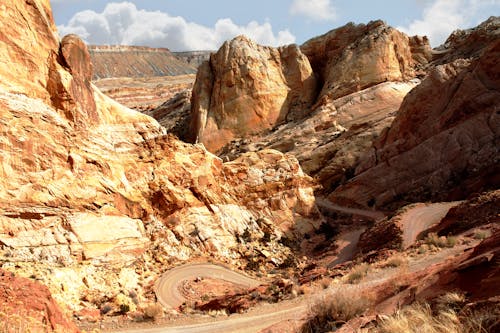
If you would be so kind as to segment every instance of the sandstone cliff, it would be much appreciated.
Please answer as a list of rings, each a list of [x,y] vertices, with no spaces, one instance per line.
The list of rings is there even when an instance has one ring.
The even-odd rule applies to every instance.
[[[217,151],[233,140],[249,138],[255,135],[266,135],[271,129],[288,122],[303,119],[319,108],[326,108],[330,113],[335,111],[332,102],[342,97],[387,82],[405,82],[421,74],[431,56],[430,47],[426,38],[407,36],[377,20],[366,25],[349,24],[307,42],[299,48],[293,46],[277,49],[262,47],[244,38],[238,38],[226,44],[206,63],[200,67],[193,92],[191,118],[191,141],[201,142],[211,151]]]
[[[166,134],[163,128],[152,118],[126,108],[106,97],[92,83],[90,55],[84,43],[73,35],[58,40],[48,0],[6,1],[0,22],[0,78],[0,229],[0,252],[4,260],[3,267],[25,276],[36,276],[48,286],[56,299],[74,309],[99,306],[109,301],[128,299],[134,307],[129,295],[133,291],[141,303],[148,296],[156,277],[169,265],[195,257],[208,257],[228,263],[244,265],[244,244],[239,244],[239,235],[247,231],[254,235],[271,234],[273,240],[262,245],[273,254],[273,262],[278,264],[290,250],[276,242],[283,235],[293,238],[311,231],[321,222],[314,200],[312,179],[303,173],[295,157],[270,150],[246,155],[226,165],[200,145],[185,144]],[[20,23],[20,16],[27,22]]]
[[[314,101],[316,93],[316,80],[308,61],[297,46],[293,45],[277,49],[258,45],[245,37],[241,36],[223,44],[219,51],[211,56],[210,61],[201,64],[193,90],[191,124],[190,130],[192,142],[201,142],[211,151],[216,151],[234,138],[247,136],[269,130],[288,119],[292,119],[303,116],[303,112],[308,109]]]
[[[500,53],[500,42],[496,38],[478,58],[466,59],[458,59],[433,69],[425,80],[406,97],[394,121],[389,129],[383,132],[363,158],[356,170],[356,176],[347,184],[337,189],[330,197],[335,200],[345,201],[364,206],[370,201],[378,206],[385,206],[394,202],[407,201],[411,202],[441,199],[454,199],[463,198],[474,192],[489,188],[498,189],[500,120],[500,83],[499,79],[500,67],[498,60]]]
[[[117,46],[90,46],[89,49],[94,69],[93,79],[124,77],[134,77],[171,76],[196,73],[197,66],[189,63],[177,57],[167,49],[130,46]]]
[[[355,25],[351,23],[308,41],[301,46],[302,52],[307,55],[314,71],[321,79],[322,85],[318,100],[322,102],[335,99],[353,92],[358,91],[382,82],[391,81],[404,81],[416,77],[415,69],[424,65],[430,60],[431,55],[429,43],[426,38],[409,37],[381,21],[374,21],[367,24]]]

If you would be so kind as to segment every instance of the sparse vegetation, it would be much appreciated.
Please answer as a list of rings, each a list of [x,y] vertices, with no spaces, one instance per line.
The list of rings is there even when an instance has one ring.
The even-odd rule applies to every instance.
[[[489,232],[480,230],[480,231],[475,232],[474,237],[475,239],[479,240],[483,240],[490,236],[490,234]]]
[[[310,318],[301,328],[301,333],[316,333],[334,331],[350,320],[364,313],[369,308],[370,304],[369,300],[365,297],[362,297],[351,289],[340,291],[333,294],[328,295],[312,306],[310,310]]]
[[[147,319],[151,320],[155,320],[159,318],[163,315],[163,309],[161,305],[157,303],[153,304],[151,304],[147,306],[146,307],[144,310],[144,317]]]
[[[354,267],[351,271],[347,276],[347,282],[351,284],[355,284],[360,282],[367,274],[370,268],[369,264],[365,263],[363,263]]]
[[[445,237],[447,236],[439,236],[435,233],[429,233],[424,240],[425,244],[432,245],[439,248],[452,247],[456,245],[457,241],[456,237],[451,236]]]
[[[397,254],[390,257],[383,266],[384,267],[397,267],[404,266],[408,265],[408,258],[401,254]]]
[[[434,312],[429,304],[425,303],[424,304],[416,303],[406,307],[398,311],[393,315],[380,320],[377,328],[371,331],[377,333],[421,333],[419,332],[432,333],[494,333],[500,324],[499,319],[500,312],[496,307],[492,308],[482,308],[478,310],[463,309],[464,299],[463,295],[454,293],[443,296],[437,299],[438,304]]]

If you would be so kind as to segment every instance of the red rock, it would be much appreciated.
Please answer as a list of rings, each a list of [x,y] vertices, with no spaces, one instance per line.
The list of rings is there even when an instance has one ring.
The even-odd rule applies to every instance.
[[[0,270],[0,302],[2,327],[16,327],[19,318],[23,324],[19,328],[27,328],[31,330],[66,332],[80,332],[76,326],[60,308],[52,297],[48,288],[41,284],[32,280],[24,278],[16,277],[11,273]]]

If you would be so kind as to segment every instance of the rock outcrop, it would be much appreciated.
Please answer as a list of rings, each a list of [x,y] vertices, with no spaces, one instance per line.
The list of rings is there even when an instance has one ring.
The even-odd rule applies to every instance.
[[[157,276],[168,266],[195,257],[209,257],[231,264],[238,264],[243,252],[237,238],[246,230],[263,235],[263,228],[276,239],[285,234],[291,238],[310,232],[321,222],[314,200],[312,179],[304,174],[293,156],[270,150],[248,155],[226,164],[199,145],[184,144],[171,136],[152,118],[126,108],[103,95],[90,81],[92,74],[88,49],[76,36],[68,36],[59,42],[51,16],[49,0],[8,1],[1,12],[0,35],[2,64],[0,68],[0,231],[0,250],[4,268],[26,276],[35,276],[48,286],[57,301],[75,310],[129,299],[133,291],[137,302],[145,300]],[[271,246],[279,258],[285,247],[274,242]]]
[[[416,76],[415,69],[426,64],[431,58],[431,51],[427,39],[416,37],[409,37],[381,21],[374,21],[367,24],[356,25],[351,23],[308,41],[301,46],[301,50],[309,59],[314,72],[318,74],[322,83],[321,90],[318,97],[319,103],[324,103],[346,95],[386,81],[408,81]]]
[[[463,198],[474,192],[499,186],[498,180],[500,123],[499,113],[500,109],[500,66],[497,60],[500,55],[500,43],[497,38],[481,55],[478,59],[459,59],[447,64],[438,66],[431,71],[426,79],[406,97],[391,127],[382,133],[356,169],[355,176],[350,182],[336,190],[330,197],[335,200],[348,201],[364,206],[370,201],[380,207],[403,201],[410,202],[432,200],[454,200]]]
[[[267,131],[280,123],[302,117],[314,101],[316,94],[316,79],[308,60],[295,44],[277,49],[258,45],[245,37],[241,36],[223,44],[219,51],[211,56],[210,61],[201,64],[193,90],[191,122],[191,141],[203,143],[211,151],[217,151],[233,139]]]
[[[500,17],[493,16],[484,22],[473,28],[465,30],[455,30],[447,39],[444,44],[433,50],[433,56],[432,65],[440,65],[452,62],[458,59],[462,59],[477,58],[488,48],[490,44],[494,42],[500,38]]]
[[[113,45],[115,46],[90,46],[89,48],[94,68],[93,80],[106,78],[129,77],[140,78],[144,77],[165,76],[172,76],[196,73],[197,66],[184,61],[176,56],[167,49],[132,46]]]

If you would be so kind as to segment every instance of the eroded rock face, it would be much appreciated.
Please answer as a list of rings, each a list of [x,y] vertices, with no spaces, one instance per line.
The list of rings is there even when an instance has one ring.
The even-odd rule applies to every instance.
[[[308,61],[297,46],[293,45],[277,49],[258,45],[245,37],[240,36],[224,44],[218,52],[212,55],[210,61],[203,64],[199,68],[193,92],[191,131],[191,141],[203,143],[211,151],[216,151],[234,138],[242,137],[268,130],[285,121],[302,117],[314,100],[316,93],[316,80]]]
[[[426,79],[406,97],[391,127],[377,139],[356,170],[356,176],[352,181],[336,190],[331,197],[340,200],[346,199],[361,205],[366,205],[370,200],[375,201],[377,206],[383,206],[395,201],[405,200],[410,202],[440,199],[457,199],[465,197],[471,192],[498,187],[498,180],[495,176],[498,172],[500,121],[499,115],[500,101],[500,66],[497,60],[500,54],[500,43],[497,39],[477,60],[456,60],[451,63],[439,66],[432,70]]]
[[[171,136],[152,118],[126,108],[108,98],[90,83],[91,69],[88,52],[84,44],[74,36],[65,37],[59,45],[47,0],[7,3],[2,15],[12,15],[10,22],[2,21],[1,54],[10,66],[0,68],[0,235],[0,254],[5,260],[3,267],[26,276],[35,275],[48,286],[57,300],[75,310],[85,307],[97,307],[105,302],[129,297],[129,292],[134,291],[142,302],[152,287],[155,279],[166,266],[195,257],[206,256],[231,264],[238,264],[243,252],[237,236],[248,229],[254,234],[272,233],[274,240],[287,233],[288,237],[300,237],[321,222],[314,201],[312,179],[304,174],[295,158],[275,151],[267,151],[246,156],[226,165],[202,146],[186,144]],[[272,247],[277,257],[283,254],[283,246],[274,242],[265,246]],[[24,17],[28,23],[19,23],[18,17]],[[37,45],[38,49],[32,52],[29,45]],[[20,52],[21,42],[28,51]],[[26,25],[34,28],[26,33]]]
[[[426,38],[409,37],[381,21],[374,21],[367,24],[355,25],[351,23],[308,41],[301,46],[302,52],[307,55],[314,71],[321,78],[322,86],[318,99],[318,103],[326,103],[335,99],[386,81],[403,81],[413,79],[416,75],[415,69],[426,64],[430,58],[430,47]]]

